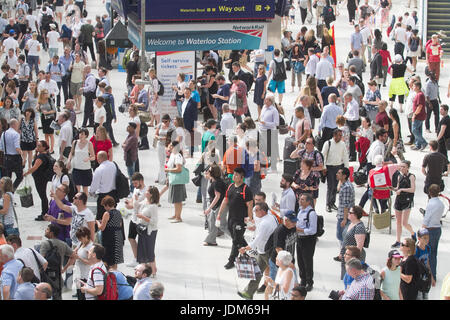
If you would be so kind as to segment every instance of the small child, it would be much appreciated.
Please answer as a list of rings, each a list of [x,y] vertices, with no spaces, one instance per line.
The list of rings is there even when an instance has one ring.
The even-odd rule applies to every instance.
[[[290,24],[295,24],[295,8],[296,10],[295,6],[291,5],[289,11]]]
[[[415,257],[420,260],[429,268],[431,273],[430,260],[431,248],[429,244],[429,231],[425,228],[421,228],[417,233],[418,238],[418,242],[416,246]],[[417,300],[428,300],[428,292],[419,291],[418,293]],[[431,274],[432,280],[432,283],[435,283],[435,280]]]

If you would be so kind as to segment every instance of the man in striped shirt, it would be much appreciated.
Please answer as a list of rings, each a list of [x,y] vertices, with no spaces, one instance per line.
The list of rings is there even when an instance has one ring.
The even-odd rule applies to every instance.
[[[349,287],[345,292],[341,291],[340,293],[341,297],[341,300],[374,300],[375,289],[373,280],[372,276],[368,273],[364,271],[362,263],[357,258],[352,258],[346,264],[346,268],[347,272],[354,280]]]

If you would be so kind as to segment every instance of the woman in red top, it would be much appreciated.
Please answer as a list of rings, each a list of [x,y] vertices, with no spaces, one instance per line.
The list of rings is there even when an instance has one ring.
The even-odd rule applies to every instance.
[[[99,126],[96,131],[96,134],[91,137],[90,141],[94,147],[95,155],[95,164],[93,169],[96,169],[98,167],[97,156],[100,151],[105,151],[108,155],[108,159],[109,161],[113,161],[113,156],[112,143],[107,134],[106,128],[102,126]]]
[[[382,62],[383,80],[383,87],[387,86],[386,85],[386,82],[388,70],[388,66],[390,62],[392,65],[392,61],[390,53],[387,49],[387,44],[385,43],[382,44],[382,48],[379,52],[382,58]]]

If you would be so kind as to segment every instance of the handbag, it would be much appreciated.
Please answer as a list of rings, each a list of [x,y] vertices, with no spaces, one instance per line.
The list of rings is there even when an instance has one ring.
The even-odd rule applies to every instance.
[[[148,226],[140,223],[138,224],[136,224],[136,230],[138,234],[139,235],[143,235],[147,234],[147,230]]]
[[[366,227],[366,233],[364,242],[363,247],[365,248],[369,248],[370,240],[370,236],[371,232],[368,227],[367,229]]]
[[[177,173],[170,172],[168,173],[169,183],[171,185],[184,185],[189,183],[189,173],[188,169],[183,166],[181,172]]]
[[[285,125],[287,124],[283,125],[280,125],[278,126],[279,134],[283,135],[288,133],[289,131],[289,125]]]
[[[389,227],[391,222],[391,216],[389,212],[390,211],[387,211],[380,214],[373,214],[372,218],[373,220],[373,225],[378,229],[384,229]]]
[[[302,61],[295,61],[294,66],[294,71],[296,74],[301,73],[305,71],[305,67]]]
[[[310,106],[309,105],[308,109],[310,116],[314,118],[320,118],[322,113],[322,112],[318,106],[317,104],[314,104]]]
[[[191,180],[195,186],[200,187],[201,185],[202,175],[200,174],[201,175],[197,175]]]
[[[235,260],[235,264],[237,272],[239,278],[243,278],[252,280],[256,280],[256,277],[261,274],[261,271],[259,267],[255,258],[250,256],[246,253],[242,255],[237,256]]]
[[[28,208],[33,206],[34,205],[32,191],[32,189],[29,185],[28,187],[25,179],[25,187],[21,189],[17,189],[16,192],[20,197],[21,206],[25,208]]]
[[[396,147],[397,151],[400,151],[401,153],[405,153],[405,149],[404,144],[401,138],[399,138],[397,142]]]

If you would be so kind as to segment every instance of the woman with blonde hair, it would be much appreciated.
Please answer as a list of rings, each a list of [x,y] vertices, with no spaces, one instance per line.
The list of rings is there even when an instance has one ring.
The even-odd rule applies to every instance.
[[[96,134],[91,137],[90,141],[92,144],[94,148],[95,156],[95,164],[93,169],[97,168],[98,166],[98,162],[97,158],[98,154],[100,151],[104,151],[107,153],[109,161],[113,161],[113,154],[112,143],[107,134],[107,131],[105,127],[101,126],[99,126],[96,130]]]
[[[401,294],[404,300],[416,300],[418,295],[418,291],[417,282],[420,276],[419,269],[418,260],[415,256],[416,246],[416,241],[410,238],[408,238],[403,240],[400,247],[400,251],[402,252],[404,257],[401,263],[401,273],[400,275],[401,279],[400,286]]]
[[[39,95],[38,102],[36,109],[41,113],[41,120],[42,128],[45,138],[45,140],[50,147],[50,154],[54,154],[54,129],[50,127],[51,123],[56,119],[56,109],[50,97],[47,89],[42,89]]]

